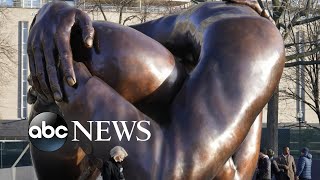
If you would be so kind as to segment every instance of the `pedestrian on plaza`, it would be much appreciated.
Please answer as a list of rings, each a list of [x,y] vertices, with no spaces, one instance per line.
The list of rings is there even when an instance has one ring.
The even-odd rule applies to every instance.
[[[268,150],[267,154],[270,160],[271,164],[271,179],[274,180],[279,180],[281,177],[281,173],[284,173],[284,170],[279,168],[278,165],[277,160],[276,162],[276,158],[274,158],[274,151],[272,149],[268,149]]]
[[[128,155],[126,151],[123,147],[119,146],[115,146],[115,147],[111,149],[110,154],[110,159],[106,161],[103,164],[102,171],[101,175],[102,173],[103,180],[125,180],[123,172],[123,168],[121,164],[125,157],[129,156]]]
[[[283,148],[283,152],[277,159],[278,167],[284,171],[283,175],[281,175],[281,180],[287,180],[287,179],[291,180],[295,180],[296,168],[296,166],[294,158],[291,154],[290,156],[290,151],[289,147],[285,147]]]
[[[267,155],[267,151],[266,149],[262,149],[259,154],[258,165],[258,167],[256,179],[259,180],[271,180],[271,163],[269,157]]]
[[[298,163],[296,176],[300,179],[298,180],[310,180],[312,179],[311,174],[312,160],[312,156],[307,147],[306,147],[301,150],[301,154]]]

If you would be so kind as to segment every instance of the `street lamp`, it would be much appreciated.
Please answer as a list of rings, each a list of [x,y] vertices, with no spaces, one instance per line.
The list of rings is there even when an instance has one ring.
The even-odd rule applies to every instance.
[[[299,123],[299,149],[301,149],[301,125],[303,117],[303,112],[301,111],[300,110],[297,114],[297,119]]]
[[[299,122],[302,122],[303,114],[302,110],[301,112],[300,110],[297,114],[297,118]]]

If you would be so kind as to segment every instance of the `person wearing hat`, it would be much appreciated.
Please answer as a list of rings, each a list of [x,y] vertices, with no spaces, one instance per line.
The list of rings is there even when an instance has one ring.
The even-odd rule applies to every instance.
[[[296,176],[300,179],[298,180],[311,180],[312,178],[311,174],[312,160],[312,156],[309,152],[309,149],[306,147],[301,150],[301,154],[298,163]]]
[[[110,154],[110,158],[109,160],[104,162],[102,169],[102,174],[103,180],[125,180],[123,172],[123,168],[121,164],[121,163],[128,155],[126,151],[123,147],[119,146],[115,146],[115,147],[111,149]]]

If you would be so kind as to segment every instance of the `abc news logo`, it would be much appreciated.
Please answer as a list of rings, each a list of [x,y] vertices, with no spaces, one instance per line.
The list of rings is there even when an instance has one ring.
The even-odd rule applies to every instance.
[[[28,135],[29,133],[29,139],[33,146],[42,151],[50,152],[55,151],[62,147],[65,143],[67,139],[68,135],[68,130],[67,125],[63,118],[60,116],[54,113],[48,112],[43,112],[33,118],[29,126]]]
[[[28,133],[29,135],[29,139],[33,146],[42,151],[50,152],[55,151],[59,149],[66,143],[68,136],[68,128],[67,124],[64,119],[60,116],[54,113],[48,112],[43,112],[32,119],[30,124]],[[74,132],[72,141],[79,141],[77,138],[77,130],[83,134],[91,141],[93,136],[92,127],[94,122],[96,125],[96,139],[93,141],[110,141],[112,137],[104,138],[102,137],[102,133],[107,136],[109,132],[109,127],[105,128],[101,128],[103,124],[108,126],[113,125],[114,129],[120,142],[125,135],[128,141],[132,140],[132,135],[135,128],[137,128],[139,132],[135,139],[137,141],[148,141],[151,137],[151,133],[145,126],[150,126],[150,121],[129,121],[132,125],[131,129],[127,127],[127,121],[87,121],[89,124],[89,131],[85,128],[77,121],[71,121],[73,125]],[[122,131],[119,127],[119,123],[122,125]]]

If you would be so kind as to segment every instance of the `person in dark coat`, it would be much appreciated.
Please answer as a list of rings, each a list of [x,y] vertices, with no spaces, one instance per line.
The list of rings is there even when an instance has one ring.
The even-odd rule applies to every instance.
[[[105,161],[102,168],[102,174],[103,180],[125,180],[123,172],[123,168],[121,164],[125,157],[129,156],[128,155],[124,148],[120,146],[115,146],[110,152],[110,156],[109,160]]]
[[[284,171],[278,167],[278,164],[275,158],[274,157],[274,151],[272,149],[268,149],[268,150],[267,154],[270,160],[271,164],[271,179],[273,180],[277,180],[281,179],[281,173],[285,172]]]
[[[310,153],[308,148],[306,147],[301,150],[301,155],[298,162],[297,171],[296,176],[299,177],[299,180],[311,180],[312,178],[311,174],[312,160],[312,155]]]
[[[258,170],[256,179],[259,180],[271,180],[271,163],[269,157],[265,154],[267,154],[267,150],[266,149],[262,149],[259,155],[258,164]]]

